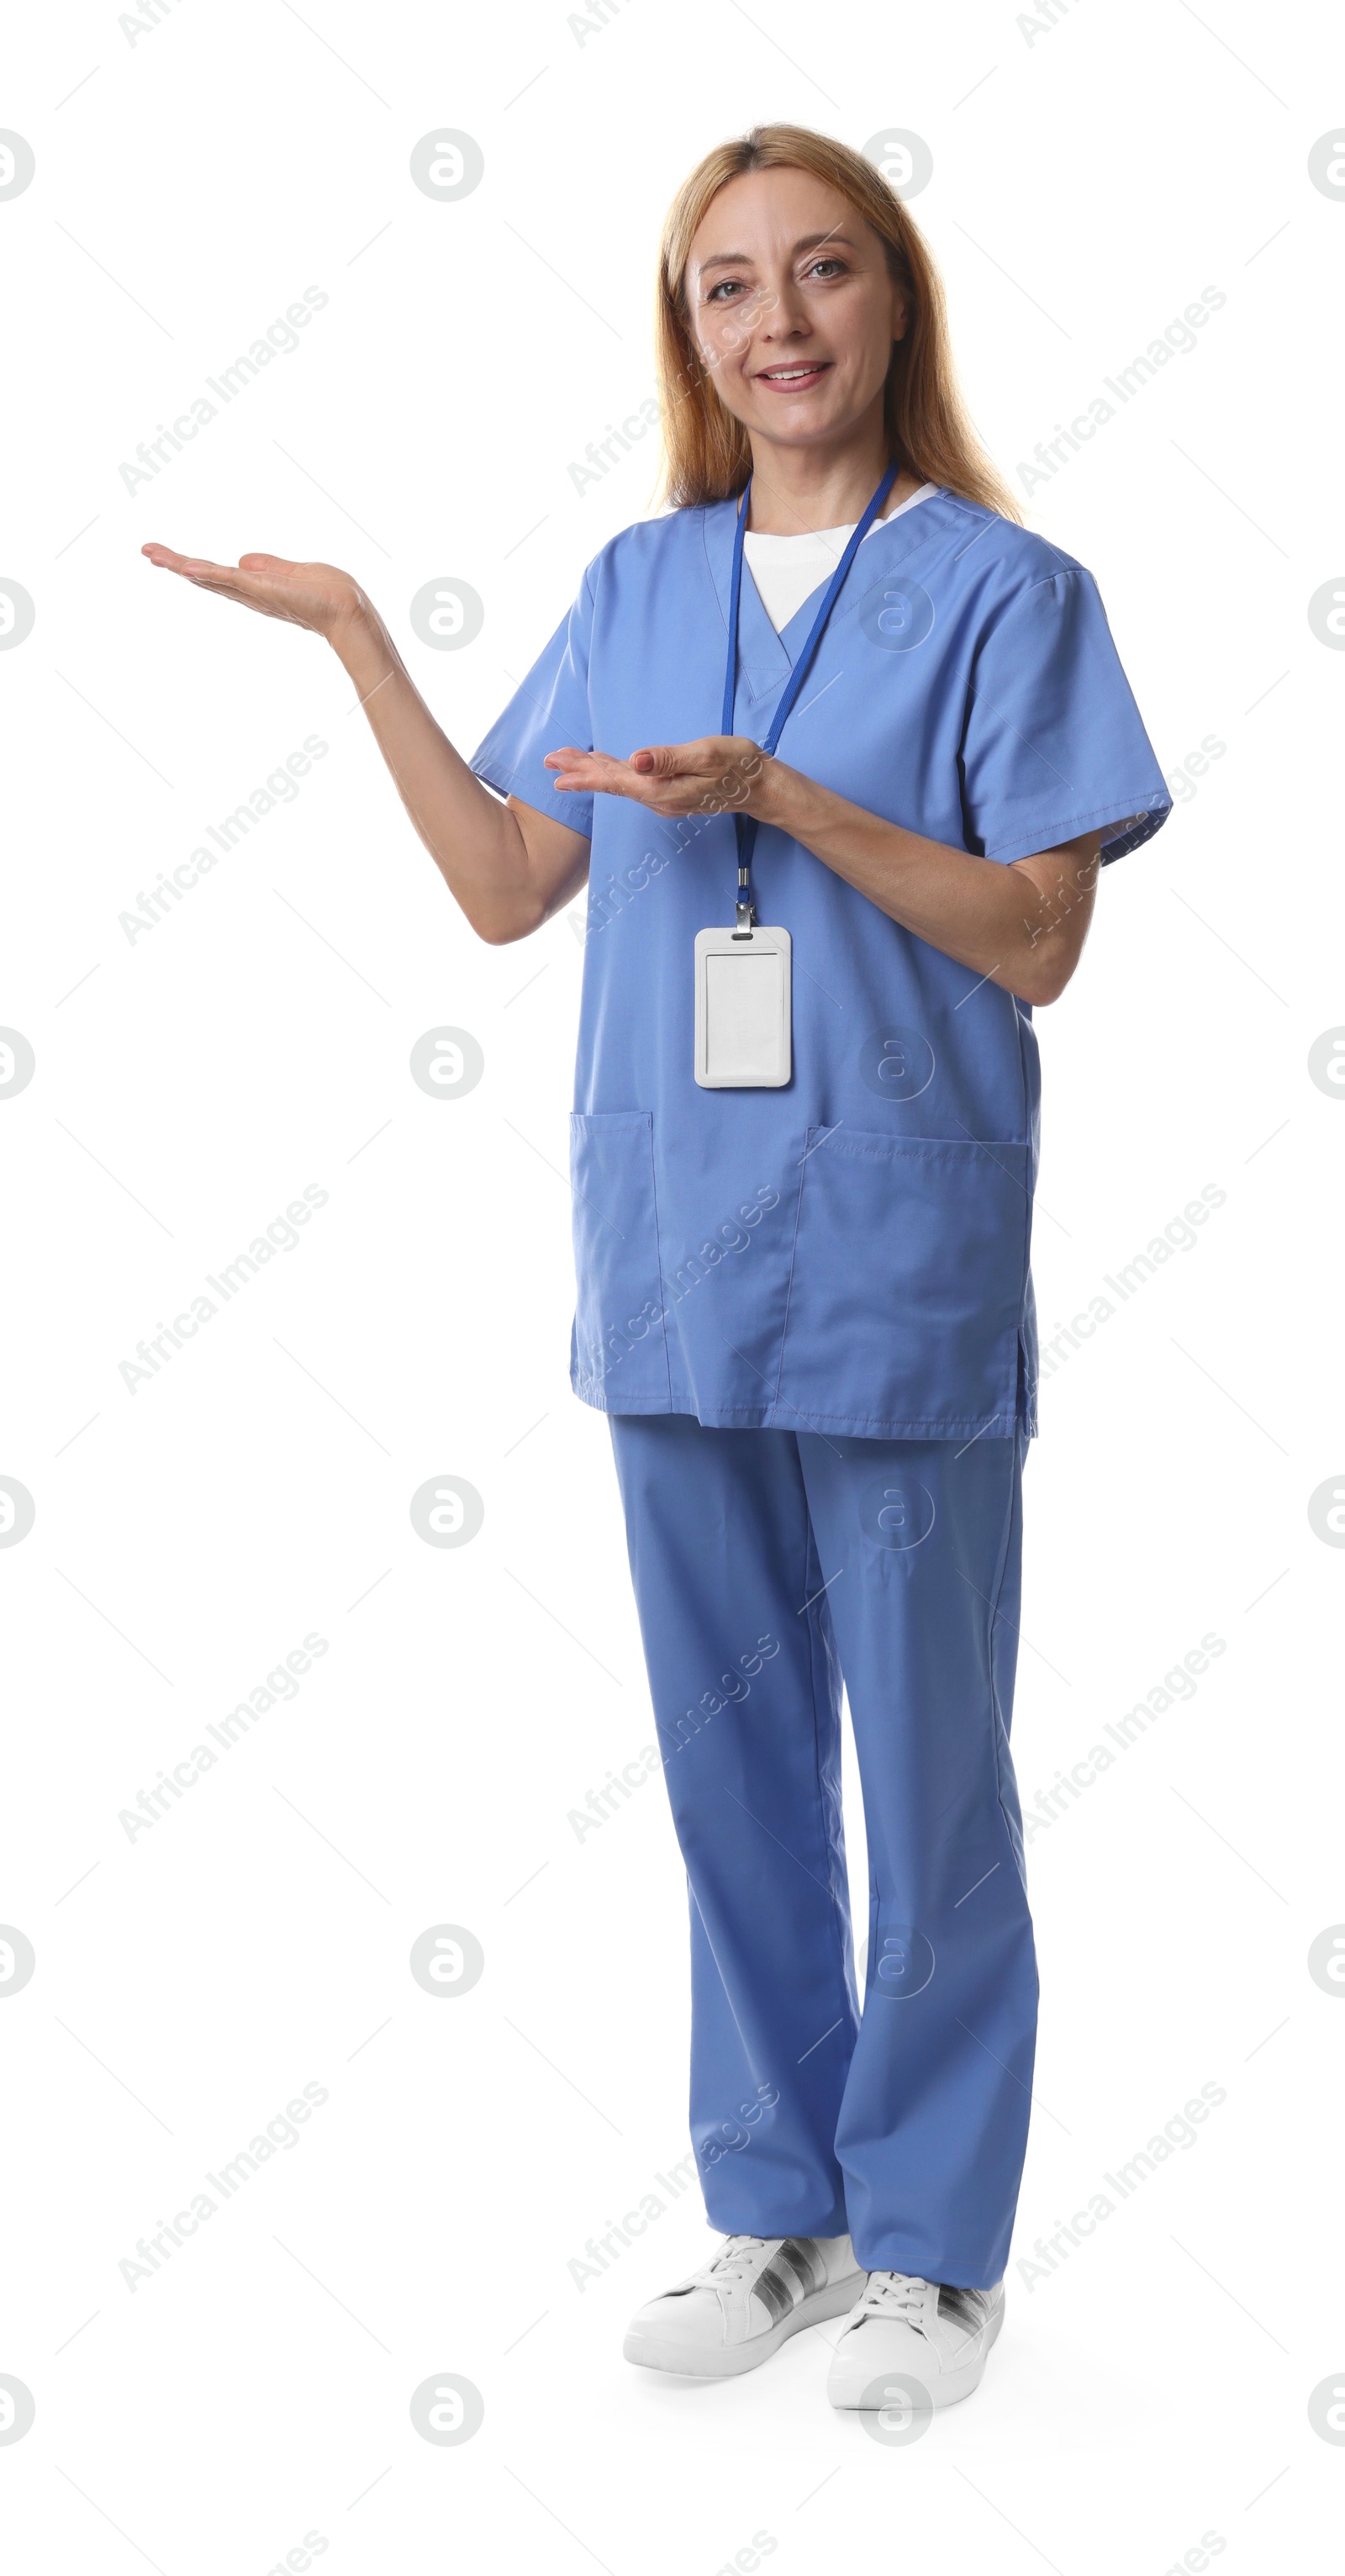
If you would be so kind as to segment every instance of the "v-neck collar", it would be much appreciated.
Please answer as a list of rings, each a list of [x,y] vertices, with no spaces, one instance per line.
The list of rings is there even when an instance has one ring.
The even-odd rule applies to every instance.
[[[779,693],[808,634],[830,574],[825,575],[779,632],[773,626],[745,559],[739,606],[738,689],[753,710]],[[863,541],[828,626],[842,623],[871,586],[869,579],[857,579],[862,566],[871,567],[873,579],[881,579],[910,550],[916,524],[945,497],[941,485],[914,509],[905,509],[879,522]],[[738,500],[708,506],[703,515],[706,555],[727,642],[733,542]]]

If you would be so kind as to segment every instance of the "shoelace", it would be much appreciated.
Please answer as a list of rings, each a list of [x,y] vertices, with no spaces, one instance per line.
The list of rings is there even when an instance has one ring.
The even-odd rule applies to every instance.
[[[699,2276],[702,2280],[731,2283],[740,2280],[744,2271],[759,2254],[765,2241],[751,2236],[735,2236],[727,2239],[724,2245],[711,2259]]]
[[[918,2331],[922,2329],[922,2310],[931,2285],[920,2276],[908,2276],[892,2271],[871,2273],[860,2306],[867,2312],[895,2316]]]

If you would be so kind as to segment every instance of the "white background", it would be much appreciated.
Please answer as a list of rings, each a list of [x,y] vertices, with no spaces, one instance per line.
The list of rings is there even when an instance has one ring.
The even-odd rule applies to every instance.
[[[8,742],[2,1019],[36,1050],[34,1079],[0,1107],[6,1245],[4,1472],[36,1499],[32,1532],[0,1555],[5,1664],[3,1917],[34,1945],[35,1974],[5,1998],[7,2271],[0,2364],[37,2406],[0,2465],[15,2570],[248,2576],[299,2569],[810,2570],[851,2560],[1073,2575],[1321,2565],[1345,2467],[1307,2402],[1345,2374],[1338,2228],[1341,2001],[1308,1974],[1309,1943],[1344,1915],[1334,1623],[1343,1559],[1310,1528],[1308,1498],[1345,1465],[1335,1315],[1341,1105],[1308,1078],[1310,1044],[1344,1019],[1333,764],[1344,662],[1311,631],[1308,601],[1341,572],[1337,384],[1325,372],[1345,211],[1307,173],[1342,88],[1311,13],[1215,1],[911,11],[630,2],[609,14],[185,0],[140,25],[74,0],[12,21],[1,121],[32,144],[37,175],[0,213],[7,274],[5,560],[37,623],[0,662]],[[1027,1477],[1027,1565],[1014,1745],[1025,1807],[1211,1630],[1226,1647],[1195,1690],[1031,1842],[1044,1994],[1038,2088],[1002,2337],[980,2392],[909,2448],[885,2447],[824,2402],[828,2328],[736,2384],[665,2385],[620,2358],[627,2314],[711,2249],[694,2188],[581,2290],[568,2266],[687,2151],[685,1887],[658,1778],[581,1841],[569,1813],[652,1737],[605,1423],[570,1397],[566,1113],[583,949],[570,916],[507,951],[476,942],[412,834],[333,656],[148,568],[146,538],[229,559],[251,546],[348,565],[371,590],[452,738],[476,745],[611,533],[654,508],[654,438],[580,493],[567,468],[654,391],[649,333],[658,227],[675,186],[712,141],[776,115],[864,143],[894,125],[927,140],[934,177],[911,207],[940,264],[971,413],[1009,476],[1211,284],[1228,299],[1199,337],[1029,500],[1029,522],[1094,570],[1146,726],[1170,777],[1211,733],[1225,746],[1151,845],[1107,873],[1082,970],[1041,1024],[1046,1108],[1035,1261],[1045,1339],[1209,1183],[1226,1203],[1049,1381]],[[298,1240],[132,1394],[118,1365],[310,1183],[329,1194]],[[299,791],[134,944],[118,919],[311,733],[330,746]],[[311,283],[329,297],[308,330],[134,496],[117,470]],[[118,1817],[312,1631],[328,1651],[244,1741],[133,1841]],[[329,2099],[195,2235],[130,2288],[119,2266],[310,2082]],[[1034,2279],[1019,2264],[1207,2083],[1227,2098],[1089,2240]],[[450,204],[413,187],[408,157],[437,116],[481,146],[482,184]],[[412,1940],[445,1922],[477,1936],[486,1970],[471,1992],[434,1998],[409,1973]],[[481,594],[484,630],[457,654],[415,640],[409,600],[440,576]],[[485,1077],[455,1101],[414,1086],[412,1044],[445,1023],[478,1039]],[[454,1551],[415,1535],[410,1495],[446,1473],[480,1491],[482,1533]],[[449,2371],[481,2391],[482,2429],[446,2448],[414,2429],[411,2392]]]

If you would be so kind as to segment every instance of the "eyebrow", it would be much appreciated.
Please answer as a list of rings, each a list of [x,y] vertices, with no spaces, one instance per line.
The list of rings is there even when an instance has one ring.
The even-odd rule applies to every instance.
[[[822,232],[803,237],[794,245],[791,256],[828,244],[837,244],[853,249],[855,245],[851,239],[835,227]],[[751,255],[742,251],[714,255],[700,264],[702,275],[712,268],[731,265],[751,265]]]

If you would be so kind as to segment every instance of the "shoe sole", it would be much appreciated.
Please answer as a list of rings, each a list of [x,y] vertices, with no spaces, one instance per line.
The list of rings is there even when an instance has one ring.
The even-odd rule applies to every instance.
[[[626,2336],[622,2353],[629,2362],[670,2374],[700,2379],[715,2379],[739,2375],[759,2366],[794,2334],[848,2312],[857,2302],[867,2276],[858,2270],[838,2282],[808,2296],[775,2326],[740,2345],[719,2347],[702,2352],[673,2339],[662,2339],[632,2330]]]
[[[998,2337],[1004,2318],[1004,2308],[1002,2304],[986,2328],[984,2344],[977,2358],[958,2369],[930,2376],[929,2380],[917,2382],[927,2390],[932,2409],[936,2410],[961,2401],[974,2392],[983,2376],[989,2353]],[[881,2373],[867,2373],[861,2382],[856,2372],[837,2381],[833,2364],[833,2380],[829,2382],[827,2392],[830,2402],[839,2409],[861,2409],[864,2392]],[[915,2378],[916,2374],[892,2373],[894,2377],[902,2376]]]

